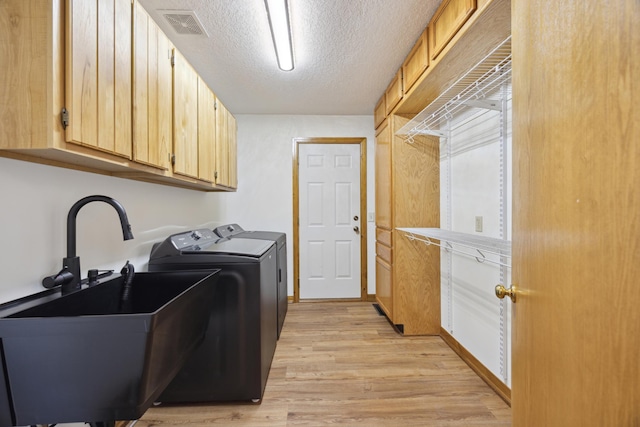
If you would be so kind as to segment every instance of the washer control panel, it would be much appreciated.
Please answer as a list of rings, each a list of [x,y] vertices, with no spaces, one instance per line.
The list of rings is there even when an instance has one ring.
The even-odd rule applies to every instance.
[[[206,244],[211,242],[215,242],[219,237],[213,233],[213,231],[209,229],[199,229],[187,232],[174,235],[171,238],[172,243],[176,249],[181,250],[185,248],[200,245]]]

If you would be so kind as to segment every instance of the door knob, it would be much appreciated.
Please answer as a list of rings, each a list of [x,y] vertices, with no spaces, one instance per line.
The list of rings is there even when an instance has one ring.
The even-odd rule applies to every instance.
[[[357,221],[359,218],[356,214],[353,218],[354,221]]]
[[[495,287],[495,292],[496,296],[500,299],[502,299],[506,296],[508,296],[512,301],[514,304],[516,301],[516,289],[515,285],[513,285],[509,288],[508,289],[504,287],[504,286],[500,284]]]
[[[357,234],[359,234],[359,228],[358,226],[354,226],[353,229],[356,233]]]

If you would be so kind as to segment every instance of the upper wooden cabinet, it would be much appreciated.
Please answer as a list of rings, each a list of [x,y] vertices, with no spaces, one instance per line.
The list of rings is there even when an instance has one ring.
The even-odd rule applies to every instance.
[[[444,0],[434,14],[428,26],[429,31],[430,49],[430,53],[431,59],[435,59],[475,11],[477,7],[477,0]]]
[[[429,67],[428,42],[428,31],[426,28],[418,39],[402,65],[403,75],[403,93],[406,94],[422,74]]]
[[[374,111],[374,125],[376,129],[382,124],[387,115],[386,112],[386,104],[385,99],[387,95],[383,94],[376,105]]]
[[[410,90],[413,85],[429,66],[429,60],[428,45],[427,41],[428,37],[428,30],[425,29],[420,36],[402,65],[402,90],[405,95]]]
[[[216,138],[217,142],[216,147],[216,184],[228,187],[232,186],[231,185],[229,162],[230,158],[229,147],[229,128],[228,124],[229,120],[229,114],[224,104],[218,100],[216,108]]]
[[[238,185],[237,166],[237,123],[235,117],[229,112],[227,112],[227,125],[228,147],[229,156],[228,160],[229,170],[229,183],[228,187],[235,189]]]
[[[174,173],[198,179],[198,86],[199,76],[195,70],[177,49],[173,49],[173,60],[174,67],[173,76],[173,100],[174,108],[173,121],[174,125],[173,152],[173,169]]]
[[[132,25],[132,11],[131,0],[100,1],[96,0],[67,0],[66,90],[66,108],[69,113],[69,122],[66,132],[67,141],[88,146],[131,159],[132,151],[132,127],[131,99],[132,89]]]
[[[178,93],[174,95],[173,76],[168,52],[172,49],[171,43],[136,0],[0,0],[1,15],[11,19],[10,25],[0,25],[0,50],[5,58],[11,58],[11,67],[1,67],[0,76],[0,104],[2,123],[0,130],[0,156],[98,173],[207,191],[228,190],[235,186],[218,186],[208,177],[201,176],[198,167],[198,74],[179,60]],[[178,135],[175,170],[171,167],[170,158],[174,148],[174,134]],[[173,97],[182,100],[176,104],[178,117],[174,117]],[[236,134],[226,129],[232,139]],[[230,145],[235,149],[235,138]]]
[[[198,80],[198,178],[215,184],[216,158],[216,96],[200,77]]]
[[[390,83],[385,93],[385,110],[387,115],[391,113],[395,106],[399,103],[403,96],[402,83],[402,68],[400,68]]]
[[[172,76],[171,59],[172,45],[166,36],[140,4],[136,3],[134,8],[133,79],[133,160],[137,162],[167,170],[170,166],[170,156],[172,145]]]

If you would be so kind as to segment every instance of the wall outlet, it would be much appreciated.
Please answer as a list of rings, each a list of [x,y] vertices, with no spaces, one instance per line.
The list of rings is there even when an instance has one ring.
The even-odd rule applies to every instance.
[[[483,230],[483,217],[481,216],[476,216],[475,219],[475,231],[478,232],[482,232]]]

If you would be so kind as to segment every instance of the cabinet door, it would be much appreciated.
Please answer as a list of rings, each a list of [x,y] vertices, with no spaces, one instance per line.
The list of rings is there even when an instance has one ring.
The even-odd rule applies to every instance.
[[[432,59],[435,59],[477,8],[477,0],[444,0],[437,10],[428,26],[429,30],[430,55]]]
[[[131,105],[132,89],[132,7],[131,0],[67,0],[67,10],[66,28],[67,34],[66,57],[66,107],[69,112],[69,125],[66,130],[66,141],[86,146],[131,159],[132,149],[132,109]]]
[[[215,176],[216,166],[215,162],[216,158],[215,152],[216,148],[216,99],[214,94],[200,77],[198,81],[198,175],[200,179],[210,182],[215,182]]]
[[[385,312],[387,316],[392,322],[394,321],[393,304],[392,273],[392,269],[391,265],[387,263],[378,256],[376,258],[376,299],[380,306]]]
[[[230,186],[229,162],[228,123],[229,112],[219,99],[217,100],[216,115],[216,184],[223,186]]]
[[[376,129],[380,126],[386,117],[386,104],[385,100],[386,96],[383,94],[376,105],[374,111],[374,125]]]
[[[134,12],[133,99],[133,160],[137,162],[167,170],[170,165],[170,154],[172,139],[172,91],[171,46],[169,40],[140,4],[136,2]]]
[[[386,113],[388,116],[403,97],[402,74],[402,68],[400,68],[390,83],[385,93],[385,103]]]
[[[174,61],[173,77],[174,81],[174,145],[173,149],[174,155],[174,162],[173,169],[174,173],[198,179],[198,74],[177,49],[173,49]]]
[[[375,156],[375,183],[376,217],[376,225],[383,228],[390,229],[392,225],[391,212],[391,204],[392,206],[391,196],[391,127],[390,122],[387,118],[380,127],[376,135]]]
[[[426,69],[428,68],[429,64],[428,48],[427,37],[428,32],[425,28],[425,30],[418,39],[411,51],[405,60],[402,67],[403,73],[403,93],[406,94]]]
[[[229,153],[229,187],[233,188],[237,188],[237,125],[235,117],[228,112],[227,119],[228,153]]]

